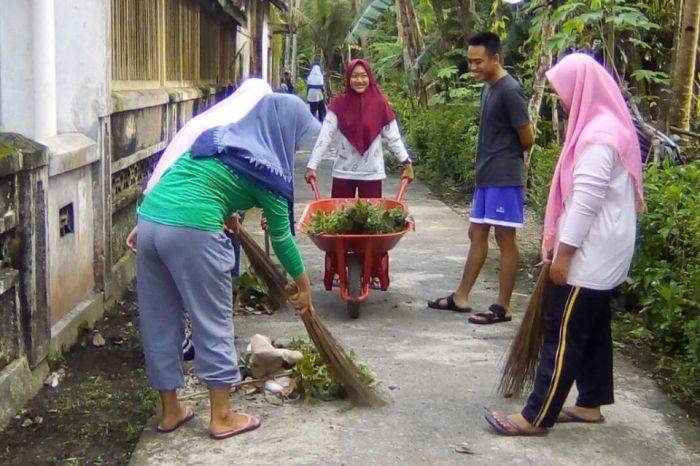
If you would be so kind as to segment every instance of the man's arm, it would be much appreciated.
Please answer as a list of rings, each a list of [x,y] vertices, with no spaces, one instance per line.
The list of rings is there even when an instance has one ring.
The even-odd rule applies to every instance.
[[[534,134],[531,123],[527,124],[516,129],[517,130],[519,141],[523,149],[523,151],[527,151],[531,148],[534,143]]]

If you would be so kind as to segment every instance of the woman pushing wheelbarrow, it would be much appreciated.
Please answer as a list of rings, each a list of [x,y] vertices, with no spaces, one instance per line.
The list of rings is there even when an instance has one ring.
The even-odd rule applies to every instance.
[[[386,138],[393,154],[404,166],[401,189],[396,201],[384,200],[394,207],[400,206],[405,212],[406,207],[401,201],[405,185],[411,182],[414,176],[410,157],[403,142],[395,116],[387,100],[379,88],[373,75],[369,61],[356,59],[349,62],[346,70],[345,91],[334,98],[331,102],[319,136],[308,163],[305,175],[305,180],[315,186],[316,169],[329,148],[334,144],[337,152],[332,171],[331,198],[351,199],[358,198],[378,200],[382,197],[382,180],[386,178],[382,141],[382,137]],[[354,272],[344,260],[338,261],[341,255],[334,252],[337,248],[328,244],[324,247],[318,244],[326,253],[326,288],[331,289],[327,282],[330,269],[339,276],[336,283],[341,287],[341,297],[348,292],[342,282],[346,264],[349,272]],[[387,248],[374,262],[386,262],[385,266],[373,267],[371,263],[361,266],[362,271],[369,268],[370,278],[363,274],[363,282],[369,282],[369,286],[385,290],[388,285],[388,276],[383,280],[380,272],[384,269],[384,276],[388,271]],[[358,317],[360,299],[351,291],[347,309],[352,317]],[[356,236],[353,241],[353,245],[376,241]],[[356,254],[348,254],[348,258],[357,269],[360,257],[351,257]],[[380,251],[370,245],[376,256]],[[366,293],[359,290],[360,294],[366,297]],[[378,248],[385,249],[385,245]],[[331,274],[330,281],[334,281]]]

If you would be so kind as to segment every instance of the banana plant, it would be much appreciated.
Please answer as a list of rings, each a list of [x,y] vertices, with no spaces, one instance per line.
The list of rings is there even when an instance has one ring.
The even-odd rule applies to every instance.
[[[355,43],[372,31],[373,28],[379,18],[391,7],[395,4],[395,0],[365,0],[362,4],[354,20],[353,25],[345,40],[348,43]]]

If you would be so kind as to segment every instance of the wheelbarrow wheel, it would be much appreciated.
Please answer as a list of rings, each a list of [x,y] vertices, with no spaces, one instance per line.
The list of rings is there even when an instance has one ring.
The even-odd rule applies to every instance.
[[[348,281],[348,293],[351,298],[356,298],[361,295],[362,277],[362,264],[361,257],[356,255],[348,256],[348,271],[347,275]],[[352,300],[347,301],[347,311],[350,318],[355,319],[359,317],[360,309],[360,302]]]

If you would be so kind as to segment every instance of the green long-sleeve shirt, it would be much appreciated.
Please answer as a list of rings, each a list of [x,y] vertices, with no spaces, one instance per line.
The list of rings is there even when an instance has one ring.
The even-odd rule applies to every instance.
[[[213,157],[193,158],[186,152],[163,176],[159,181],[147,194],[137,211],[140,217],[151,222],[167,225],[185,227],[208,231],[218,231],[222,229],[224,220],[235,211],[244,210],[254,207],[262,207],[268,222],[268,230],[273,248],[285,270],[293,277],[297,277],[305,271],[299,250],[291,234],[288,205],[285,199],[270,192],[257,188]]]

